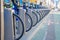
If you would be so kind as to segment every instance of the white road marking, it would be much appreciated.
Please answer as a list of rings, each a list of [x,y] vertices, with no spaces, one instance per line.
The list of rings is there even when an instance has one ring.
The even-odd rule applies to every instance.
[[[47,30],[46,30],[43,40],[45,40],[47,35]]]

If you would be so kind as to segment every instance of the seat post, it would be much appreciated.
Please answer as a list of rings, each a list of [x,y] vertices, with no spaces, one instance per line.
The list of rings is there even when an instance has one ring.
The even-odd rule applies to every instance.
[[[4,40],[4,16],[3,5],[3,0],[0,0],[0,40]]]
[[[0,12],[0,40],[1,40],[1,11]],[[1,7],[0,9],[1,10]]]

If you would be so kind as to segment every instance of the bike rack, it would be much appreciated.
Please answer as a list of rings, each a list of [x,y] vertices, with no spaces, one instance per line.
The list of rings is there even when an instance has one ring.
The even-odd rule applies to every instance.
[[[43,6],[40,6],[40,8],[29,8],[29,6],[27,6],[24,4],[25,2],[23,2],[23,6],[20,6],[20,4],[19,4],[19,0],[11,0],[10,3],[4,3],[4,6],[6,6],[6,8],[4,7],[3,9],[0,9],[1,11],[2,12],[3,9],[4,9],[4,13],[2,13],[0,14],[1,17],[0,18],[1,20],[0,20],[0,26],[2,27],[0,29],[2,29],[2,30],[0,30],[1,33],[3,31],[3,33],[2,33],[2,37],[0,33],[0,38],[1,40],[20,40],[20,39],[24,39],[24,37],[26,37],[27,36],[28,38],[29,34],[31,35],[33,32],[34,31],[34,28],[31,27],[36,27],[37,28],[37,26],[39,24],[40,21],[50,12],[50,9],[47,8]],[[12,6],[14,6],[14,8],[12,8],[10,3],[14,4]],[[22,7],[22,9],[20,7]],[[46,11],[45,9],[47,9]],[[1,15],[3,15],[2,17]],[[27,34],[25,34],[27,32]],[[1,38],[3,38],[3,39],[1,39]],[[44,9],[42,10],[42,9]],[[4,21],[2,22],[2,21]],[[39,23],[37,24],[37,23]],[[3,37],[3,36],[5,36]],[[1,0],[2,1],[2,0]],[[1,3],[0,3],[1,4]],[[32,6],[33,7],[33,6]],[[3,26],[4,25],[4,26]],[[3,29],[2,28],[3,28]],[[4,30],[4,31],[3,30]],[[33,31],[32,31],[33,30]],[[27,38],[26,39],[27,39]]]

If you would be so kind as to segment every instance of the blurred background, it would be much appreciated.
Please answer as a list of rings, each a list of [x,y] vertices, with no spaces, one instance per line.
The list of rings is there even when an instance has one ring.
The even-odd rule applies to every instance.
[[[60,0],[0,0],[0,40],[60,40]]]

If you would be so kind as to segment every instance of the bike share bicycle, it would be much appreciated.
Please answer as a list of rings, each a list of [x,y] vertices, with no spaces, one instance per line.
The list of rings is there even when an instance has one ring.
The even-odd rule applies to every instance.
[[[22,20],[24,20],[23,23],[26,23],[24,24],[25,26],[24,27],[26,28],[26,30],[23,30],[27,32],[32,28],[32,20],[31,17],[27,14],[26,13],[22,13],[23,11],[20,10],[20,8],[17,9],[19,10],[19,15],[18,15]],[[16,0],[15,1],[14,0],[11,1],[14,3],[14,6],[15,4],[18,5],[16,4]],[[19,1],[17,1],[18,3]],[[23,7],[22,5],[21,7]],[[21,16],[22,14],[23,16]],[[24,16],[24,18],[23,17]],[[24,19],[26,19],[24,20]],[[19,6],[20,7],[20,6]],[[23,14],[24,14],[24,15]],[[26,21],[25,21],[26,20]]]
[[[26,12],[25,13],[25,21],[26,31],[27,33],[30,29],[31,30],[33,22],[32,23],[32,19],[30,15],[28,14],[27,13],[27,5],[25,3],[27,2],[23,2],[23,8]]]
[[[17,12],[15,13],[16,10],[15,9],[13,13],[12,10],[14,10],[10,7],[11,5],[11,0],[10,1],[8,0],[9,2],[4,1],[4,39],[7,40],[18,40],[23,36],[24,32],[24,24],[20,17],[18,16]],[[17,23],[16,24],[16,22],[17,22]],[[18,26],[18,27],[17,28],[17,26]],[[18,28],[19,28],[19,29],[18,30]],[[19,32],[18,33],[18,31],[19,31]]]
[[[40,13],[39,13],[37,8],[39,7],[36,8],[36,4],[33,4],[33,13],[35,13],[36,14],[38,18],[37,17],[38,22],[37,23],[40,21],[41,17],[40,18]]]
[[[33,11],[33,6],[31,2],[30,4],[28,4],[27,10],[27,14],[29,14],[30,15],[32,19],[33,25],[34,27],[36,25],[38,21],[38,18],[37,13],[36,15]]]

